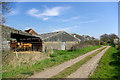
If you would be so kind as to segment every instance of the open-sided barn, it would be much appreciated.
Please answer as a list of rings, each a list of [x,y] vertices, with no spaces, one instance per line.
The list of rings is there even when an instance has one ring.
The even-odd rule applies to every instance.
[[[40,37],[36,35],[32,35],[32,34],[19,30],[18,30],[14,28],[3,25],[0,25],[0,26],[2,30],[1,29],[2,39],[2,50],[13,50],[17,49],[21,47],[22,48],[23,47],[25,49],[30,47],[32,51],[42,51],[42,41]],[[16,40],[14,42],[11,40]],[[18,48],[18,44],[19,42],[19,46]]]
[[[68,33],[64,31],[60,31],[58,32],[54,32],[42,34],[39,34],[39,35],[42,39],[44,41],[43,44],[44,49],[42,50],[50,49],[63,50],[69,49],[74,45],[80,42],[80,40],[72,36]]]

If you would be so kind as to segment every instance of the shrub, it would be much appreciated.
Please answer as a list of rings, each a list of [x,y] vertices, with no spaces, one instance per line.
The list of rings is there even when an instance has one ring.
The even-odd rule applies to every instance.
[[[50,54],[50,57],[56,57],[58,55],[54,54]]]
[[[99,45],[99,40],[91,40],[87,41],[81,42],[73,46],[72,47],[70,50],[71,51],[73,51],[77,49],[81,49],[86,47],[89,46],[94,46]]]
[[[120,50],[120,41],[118,44],[118,48],[116,49]]]
[[[2,53],[2,64],[4,65],[8,64],[11,60],[14,60],[12,59],[16,56],[11,52],[6,50],[7,51],[3,50]]]

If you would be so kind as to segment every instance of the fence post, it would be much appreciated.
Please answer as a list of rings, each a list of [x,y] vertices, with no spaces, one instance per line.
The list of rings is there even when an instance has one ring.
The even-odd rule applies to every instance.
[[[15,48],[16,56],[18,59],[18,55],[16,50]]]

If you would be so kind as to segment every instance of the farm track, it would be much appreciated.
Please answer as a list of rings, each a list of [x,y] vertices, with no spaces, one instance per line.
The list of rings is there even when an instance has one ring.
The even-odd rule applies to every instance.
[[[37,73],[30,77],[28,78],[50,78],[55,75],[67,68],[78,62],[89,55],[90,55],[95,52],[105,47],[105,46],[102,47],[87,53],[83,55],[80,55],[80,56],[76,58],[65,62],[57,66],[52,67],[45,70],[41,72]]]
[[[89,77],[94,71],[98,65],[99,62],[101,58],[104,54],[110,47],[111,46],[107,46],[107,48],[106,48],[95,56],[86,63],[81,66],[78,70],[67,77],[68,78],[89,78]]]

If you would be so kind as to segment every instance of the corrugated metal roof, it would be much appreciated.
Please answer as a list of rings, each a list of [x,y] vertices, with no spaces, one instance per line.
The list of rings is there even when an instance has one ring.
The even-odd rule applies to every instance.
[[[0,27],[3,27],[11,29],[19,32],[19,34],[25,35],[28,36],[38,37],[41,38],[41,37],[37,35],[33,35],[27,32],[21,30],[15,29],[17,28],[10,27],[6,25],[0,25]]]
[[[57,32],[53,32],[49,33],[39,34],[39,35],[43,40],[51,37],[61,33],[66,31],[59,31]]]

